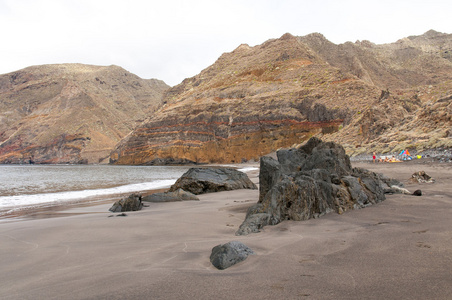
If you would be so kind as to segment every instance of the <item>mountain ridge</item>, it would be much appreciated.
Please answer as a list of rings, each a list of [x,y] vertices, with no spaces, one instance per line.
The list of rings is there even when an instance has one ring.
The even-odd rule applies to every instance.
[[[33,66],[17,71],[0,75],[0,163],[20,163],[32,161],[38,163],[99,163],[107,157],[116,144],[145,118],[146,114],[155,110],[161,103],[162,92],[169,87],[164,82],[157,80],[144,80],[118,66],[99,66],[79,64],[55,64],[51,65]]]
[[[318,134],[327,137],[340,137],[339,132],[347,132],[352,124],[361,128],[361,135],[353,141],[343,137],[351,146],[347,149],[354,155],[353,146],[367,152],[366,144],[373,145],[365,128],[372,128],[372,124],[358,124],[358,119],[363,121],[362,114],[381,101],[382,91],[392,90],[389,97],[398,111],[400,107],[399,99],[412,94],[410,90],[419,86],[446,83],[452,79],[452,63],[446,56],[452,35],[429,32],[421,36],[408,38],[410,42],[400,40],[391,44],[376,45],[366,41],[336,45],[330,42],[321,34],[297,37],[287,33],[277,39],[271,39],[257,46],[240,45],[234,50],[220,56],[214,64],[165,92],[163,106],[121,142],[111,156],[111,162],[119,164],[157,164],[191,162],[216,162],[223,163],[256,160],[261,156],[282,147],[289,147]],[[425,46],[431,38],[436,41],[429,47]],[[362,132],[368,137],[368,141],[362,141]],[[398,113],[405,115],[410,113],[405,110]]]

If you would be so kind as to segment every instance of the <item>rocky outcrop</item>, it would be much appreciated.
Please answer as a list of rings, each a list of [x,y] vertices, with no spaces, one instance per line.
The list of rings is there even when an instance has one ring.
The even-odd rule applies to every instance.
[[[132,194],[127,197],[121,199],[115,202],[111,208],[110,207],[109,211],[114,212],[137,211],[141,210],[143,206],[142,202],[142,198],[141,195],[133,194]]]
[[[223,270],[232,266],[240,262],[245,260],[249,255],[253,255],[255,253],[251,249],[242,243],[237,241],[232,241],[225,244],[215,246],[212,250],[210,258],[211,263],[218,269]]]
[[[246,174],[235,169],[231,168],[190,168],[187,172],[183,174],[169,190],[171,192],[181,189],[197,195],[207,193],[225,191],[239,189],[257,189],[256,185],[250,180]]]
[[[46,65],[29,67],[12,73],[0,75],[0,163],[40,163],[44,164],[61,163],[91,163],[108,162],[109,155],[117,143],[162,104],[163,92],[170,87],[160,80],[145,80],[117,66],[97,66],[78,64],[60,64],[58,65]]]
[[[178,189],[174,191],[169,191],[162,193],[156,193],[142,197],[142,201],[145,202],[167,202],[188,201],[195,201],[200,199],[195,195],[182,189]]]
[[[340,214],[348,210],[362,208],[385,200],[385,190],[392,186],[403,186],[397,180],[363,169],[351,167],[350,160],[343,147],[332,142],[323,142],[317,138],[311,138],[307,143],[299,148],[277,151],[278,160],[268,157],[261,157],[259,179],[260,183],[258,203],[249,208],[246,218],[240,227],[236,234],[241,235],[257,232],[264,226],[277,224],[284,220],[294,220],[299,221],[319,217],[327,213],[336,212]]]
[[[349,124],[339,131],[328,135],[319,135],[324,141],[333,141],[340,140],[349,155],[354,156],[362,154],[369,154],[373,152],[398,154],[405,149],[409,149],[413,153],[428,153],[433,150],[449,151],[452,147],[452,130],[452,97],[451,93],[452,81],[436,85],[432,85],[403,90],[390,91],[389,97],[373,102],[353,118]]]

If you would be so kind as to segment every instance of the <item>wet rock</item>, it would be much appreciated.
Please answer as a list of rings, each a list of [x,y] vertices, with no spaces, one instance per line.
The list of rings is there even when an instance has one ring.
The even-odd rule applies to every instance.
[[[185,191],[181,189],[177,189],[176,191],[172,192],[156,193],[146,196],[142,197],[142,201],[145,202],[171,202],[182,201],[199,200],[199,198],[195,195],[189,192]]]
[[[245,260],[249,255],[253,255],[255,253],[251,249],[242,243],[238,241],[232,241],[222,245],[218,245],[213,248],[210,256],[210,260],[213,265],[218,269],[223,270],[230,267],[235,264]]]
[[[128,196],[128,197],[120,199],[121,200],[116,201],[113,205],[108,211],[115,212],[136,211],[141,210],[143,206],[141,196],[142,195],[132,194]]]
[[[196,195],[205,193],[216,192],[239,189],[257,189],[256,185],[250,180],[246,174],[235,169],[231,168],[191,168],[179,178],[169,191],[171,192],[182,189]]]
[[[361,208],[378,203],[385,200],[385,192],[389,191],[392,186],[399,191],[403,188],[403,184],[394,179],[360,168],[351,168],[350,158],[346,155],[343,147],[333,142],[323,142],[317,138],[311,138],[305,145],[298,148],[277,151],[278,160],[268,157],[261,157],[259,178],[260,186],[260,194],[258,203],[249,208],[246,218],[235,235],[244,235],[257,232],[266,225],[275,225],[284,220],[295,220],[299,221],[319,217],[327,213],[336,212],[340,214],[348,210]]]

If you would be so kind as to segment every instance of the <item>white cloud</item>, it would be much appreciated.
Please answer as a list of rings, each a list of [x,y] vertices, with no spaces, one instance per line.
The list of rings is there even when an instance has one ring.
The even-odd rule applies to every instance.
[[[211,64],[224,52],[230,52],[242,43],[247,43],[252,46],[271,38],[276,38],[287,32],[297,35],[319,32],[335,43],[367,39],[377,43],[389,43],[409,35],[421,34],[430,29],[451,33],[447,15],[452,9],[452,4],[437,0],[426,1],[366,1],[350,0],[338,1],[326,0],[312,1],[272,0],[186,1],[179,0],[151,1],[131,0],[127,1],[109,0],[0,0],[0,24],[2,39],[0,73],[6,73],[36,64],[75,62],[103,65],[116,64],[144,78],[159,78],[171,85],[179,84],[184,78],[195,75]]]

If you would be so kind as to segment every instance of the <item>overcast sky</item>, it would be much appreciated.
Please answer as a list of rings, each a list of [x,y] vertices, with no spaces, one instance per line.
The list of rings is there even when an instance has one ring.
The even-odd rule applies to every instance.
[[[143,78],[155,78],[163,80],[170,85],[176,85],[185,78],[193,76],[213,63],[223,52],[230,52],[243,43],[253,46],[260,44],[271,38],[277,38],[288,32],[298,37],[317,31],[336,44],[348,41],[369,40],[377,44],[394,42],[403,37],[422,34],[430,29],[452,34],[452,23],[450,17],[452,10],[452,1],[440,0],[393,0],[389,1],[341,0],[219,0],[195,0],[191,1],[173,0],[120,0],[0,0],[0,74],[8,73],[33,65],[60,63],[80,63],[100,65],[118,65]]]

